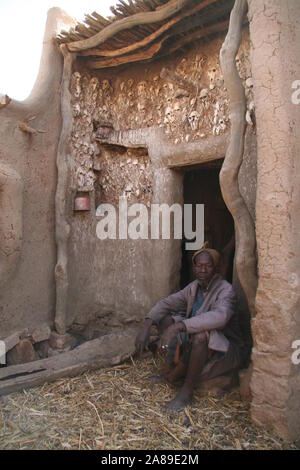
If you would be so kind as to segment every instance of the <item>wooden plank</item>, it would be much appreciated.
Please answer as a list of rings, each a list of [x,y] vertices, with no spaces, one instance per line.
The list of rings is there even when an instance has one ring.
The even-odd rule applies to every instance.
[[[116,365],[130,357],[134,353],[135,349],[134,342],[135,334],[129,332],[121,334],[111,334],[85,343],[71,351],[63,353],[53,357],[21,365],[6,367],[0,369],[0,395],[4,395],[16,391],[29,388],[64,377],[77,375],[87,370],[91,370],[112,365]]]

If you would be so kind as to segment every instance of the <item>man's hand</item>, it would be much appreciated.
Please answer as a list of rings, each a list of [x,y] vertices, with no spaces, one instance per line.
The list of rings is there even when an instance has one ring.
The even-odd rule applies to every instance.
[[[150,332],[152,324],[152,320],[150,319],[146,319],[143,324],[137,336],[135,341],[136,351],[139,355],[141,355],[147,346],[150,338]]]
[[[181,332],[185,330],[185,325],[181,322],[177,322],[168,327],[162,335],[160,341],[160,348],[165,349],[167,349],[174,338],[180,332]]]

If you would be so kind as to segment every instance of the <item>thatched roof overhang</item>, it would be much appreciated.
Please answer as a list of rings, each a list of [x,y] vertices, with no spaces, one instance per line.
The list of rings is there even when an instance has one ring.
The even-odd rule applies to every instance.
[[[209,40],[221,33],[227,31],[230,13],[235,0],[126,0],[120,0],[116,7],[111,7],[113,16],[105,18],[95,12],[86,16],[83,24],[77,24],[75,28],[67,32],[63,30],[57,38],[59,44],[66,44],[69,52],[76,52],[78,56],[82,57],[87,67],[93,70],[115,67],[132,63],[150,61],[173,53],[197,41]]]

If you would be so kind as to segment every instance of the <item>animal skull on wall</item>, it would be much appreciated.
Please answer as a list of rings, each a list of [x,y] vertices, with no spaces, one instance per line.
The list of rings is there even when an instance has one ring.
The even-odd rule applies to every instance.
[[[89,87],[92,93],[94,93],[96,90],[99,84],[98,79],[95,77],[91,78],[91,79],[89,83]]]
[[[168,106],[165,111],[164,125],[165,124],[170,125],[174,123],[175,118],[174,113],[171,107],[169,106]]]
[[[137,93],[139,97],[144,97],[146,95],[147,91],[147,85],[146,81],[142,81],[137,84]]]
[[[81,78],[81,74],[78,72],[74,72],[72,78],[72,87],[74,90],[74,96],[77,98],[79,98],[81,93],[81,83],[80,85]]]
[[[79,103],[75,103],[72,107],[73,115],[74,117],[78,117],[80,115],[81,109],[80,105]]]
[[[188,117],[188,121],[193,131],[199,130],[198,129],[199,125],[200,115],[198,111],[195,110],[191,112]]]

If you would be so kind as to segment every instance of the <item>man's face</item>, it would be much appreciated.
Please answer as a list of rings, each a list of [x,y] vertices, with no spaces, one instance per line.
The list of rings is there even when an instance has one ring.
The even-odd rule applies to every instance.
[[[196,279],[203,285],[208,285],[208,284],[212,278],[215,273],[215,267],[212,259],[210,255],[206,252],[203,252],[196,256],[196,257],[194,261],[194,266],[193,266]]]

